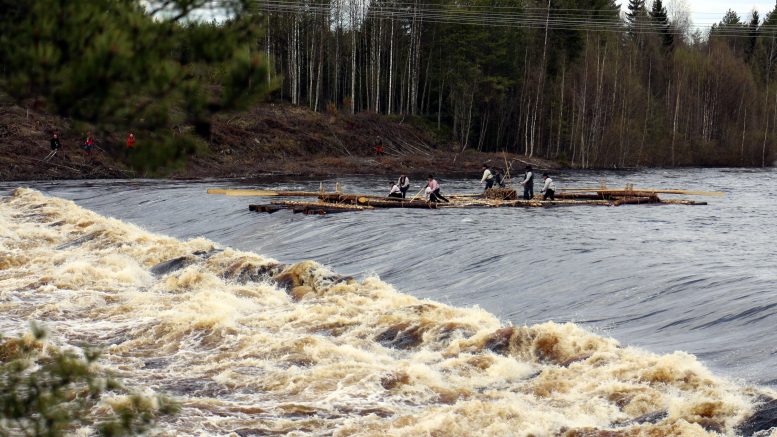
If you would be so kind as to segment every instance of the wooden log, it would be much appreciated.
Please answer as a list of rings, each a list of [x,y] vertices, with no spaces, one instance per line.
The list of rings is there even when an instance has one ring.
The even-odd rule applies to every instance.
[[[365,198],[361,198],[357,200],[361,206],[368,206],[378,208],[413,208],[432,209],[436,209],[438,205],[434,202],[428,202],[419,200],[409,201],[400,199],[400,201]]]
[[[558,191],[567,193],[574,192],[592,192],[601,193],[610,192],[610,193],[627,191],[634,192],[646,192],[660,194],[698,195],[703,196],[719,196],[717,197],[725,196],[725,193],[721,192],[695,191],[671,189],[636,188],[630,190],[620,189],[606,189],[596,187],[598,188],[563,188]]]
[[[249,211],[258,212],[268,213],[271,214],[278,211],[282,209],[283,208],[279,206],[269,205],[249,205]]]
[[[612,205],[618,206],[628,204],[641,204],[656,203],[660,203],[660,200],[656,194],[652,196],[647,196],[629,197],[619,198],[614,201]]]
[[[597,194],[581,193],[583,192],[577,193],[573,192],[567,193],[569,192],[564,192],[560,193],[555,193],[554,197],[560,199],[568,199],[572,200],[576,199],[581,200],[602,200],[603,198],[601,195]]]
[[[696,201],[684,199],[670,199],[668,200],[661,200],[660,204],[661,203],[663,204],[686,205],[706,205],[709,203],[702,201]]]
[[[274,201],[270,204],[287,208],[305,208],[314,209],[316,208],[324,210],[341,211],[360,211],[368,209],[373,209],[369,206],[365,206],[333,203],[327,202],[320,202],[280,201]]]
[[[484,191],[484,197],[487,199],[510,200],[517,200],[518,198],[516,190],[512,189],[502,188],[492,188]]]
[[[599,200],[570,200],[564,199],[560,200],[546,201],[539,199],[533,199],[531,200],[519,200],[502,202],[500,206],[509,207],[542,207],[565,206],[611,206],[612,202],[605,200],[597,199]]]
[[[389,198],[381,196],[352,194],[336,193],[319,193],[317,197],[318,197],[320,201],[333,203],[360,204],[359,199],[391,200],[396,200],[401,201],[404,199]]]
[[[208,189],[207,194],[220,194],[228,196],[245,196],[268,197],[317,197],[322,193],[318,192],[290,191],[258,190],[247,189]]]

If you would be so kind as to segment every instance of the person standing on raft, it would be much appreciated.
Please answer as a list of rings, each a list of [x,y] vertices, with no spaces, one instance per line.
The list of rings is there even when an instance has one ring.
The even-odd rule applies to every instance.
[[[542,191],[543,196],[543,200],[555,200],[554,196],[556,190],[556,186],[553,180],[549,177],[548,173],[544,173],[542,177],[543,177],[544,181],[544,185]]]
[[[397,182],[397,184],[399,187],[401,194],[401,198],[406,198],[406,194],[410,186],[410,182],[408,177],[404,174],[402,174],[399,178]]]
[[[440,201],[449,202],[449,200],[440,194],[440,184],[435,180],[433,175],[430,174],[428,177],[428,182],[426,187],[429,193],[429,201],[435,203]]]
[[[487,164],[483,164],[482,168],[483,170],[483,175],[481,180],[481,184],[485,183],[485,190],[489,190],[489,189],[493,188],[494,181],[494,177]]]
[[[394,198],[404,198],[404,194],[401,190],[400,186],[396,183],[394,182],[390,182],[391,187],[390,192],[387,197]]]
[[[524,188],[524,193],[523,197],[525,200],[529,200],[533,198],[534,194],[533,187],[534,189],[534,176],[532,170],[532,165],[526,165],[526,171],[524,179],[521,183]]]
[[[491,169],[491,170],[495,183],[501,188],[505,188],[505,183],[504,178],[499,169],[495,167]]]

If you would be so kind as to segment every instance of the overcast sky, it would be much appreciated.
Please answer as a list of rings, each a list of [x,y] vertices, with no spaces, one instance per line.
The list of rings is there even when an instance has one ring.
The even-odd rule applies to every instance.
[[[764,15],[774,9],[775,1],[766,1],[762,0],[758,1],[734,0],[681,0],[687,4],[688,9],[692,12],[691,17],[695,25],[702,27],[711,25],[720,21],[722,17],[728,9],[732,9],[736,11],[743,20],[748,17],[753,9],[757,9],[762,19]],[[664,0],[665,5],[672,0]]]

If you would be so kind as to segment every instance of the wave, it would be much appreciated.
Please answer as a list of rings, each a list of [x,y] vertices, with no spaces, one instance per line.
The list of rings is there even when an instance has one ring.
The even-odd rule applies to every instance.
[[[31,189],[18,189],[0,201],[0,328],[5,333],[22,332],[30,321],[40,321],[50,330],[50,341],[64,347],[87,343],[103,348],[103,365],[134,386],[175,396],[183,405],[180,415],[159,425],[161,433],[224,435],[444,435],[593,436],[750,434],[773,425],[774,392],[768,388],[751,387],[714,375],[693,356],[683,352],[659,355],[588,332],[573,323],[510,326],[480,308],[458,308],[402,294],[375,276],[360,280],[340,275],[313,261],[288,265],[260,255],[233,250],[202,238],[183,241],[150,233],[131,224],[98,215],[65,200],[49,197]]]

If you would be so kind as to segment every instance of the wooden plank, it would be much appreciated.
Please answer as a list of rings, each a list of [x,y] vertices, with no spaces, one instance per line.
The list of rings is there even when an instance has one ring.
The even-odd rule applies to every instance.
[[[352,205],[325,202],[285,201],[274,201],[270,204],[282,207],[291,208],[315,208],[327,210],[358,211],[373,209],[369,206]]]
[[[656,196],[647,196],[643,197],[628,197],[616,199],[613,203],[613,205],[618,206],[628,204],[641,204],[656,203],[660,203],[660,199]]]
[[[663,204],[686,205],[698,206],[703,205],[708,205],[708,203],[703,201],[696,201],[684,199],[670,199],[668,200],[661,200],[660,204],[661,203]]]
[[[399,199],[398,201],[392,200],[373,199],[367,198],[358,198],[359,205],[375,207],[376,208],[412,208],[431,209],[435,209],[439,206],[433,202],[429,202],[418,200],[411,201]]]
[[[250,189],[208,189],[207,194],[218,194],[237,197],[245,196],[270,197],[274,196],[283,197],[315,197],[320,196],[321,192],[288,191],[260,190]]]
[[[567,193],[574,192],[617,193],[626,192],[643,193],[670,194],[689,195],[712,196],[721,197],[726,195],[722,192],[694,191],[671,189],[635,188],[630,190],[620,189],[585,188],[563,188],[557,191]]]

